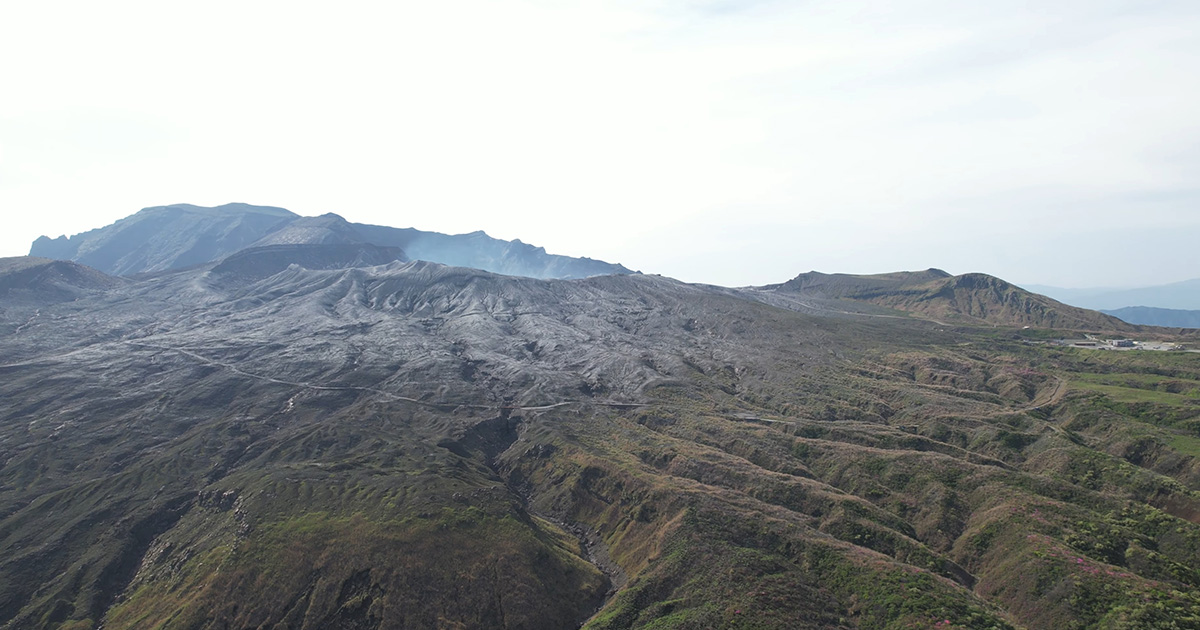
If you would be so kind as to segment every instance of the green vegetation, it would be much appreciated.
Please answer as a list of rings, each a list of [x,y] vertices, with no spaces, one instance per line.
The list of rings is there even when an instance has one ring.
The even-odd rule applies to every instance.
[[[1195,458],[1200,458],[1200,437],[1189,435],[1173,435],[1169,437],[1169,446],[1178,452],[1184,455]]]
[[[177,562],[166,579],[148,580],[108,613],[105,627],[181,629],[208,627],[214,622],[243,628],[278,623],[294,627],[334,627],[355,622],[376,626],[433,627],[446,624],[488,628],[506,625],[565,627],[584,618],[606,588],[603,576],[569,549],[562,533],[546,531],[545,521],[535,525],[509,517],[497,518],[470,506],[460,510],[445,508],[432,517],[376,522],[360,516],[336,517],[326,513],[311,513],[259,526],[235,548],[221,547],[182,560],[163,557],[155,559],[161,568]]]
[[[1200,402],[1200,395],[1194,394],[1183,395],[1162,389],[1111,384],[1115,379],[1110,375],[1102,375],[1091,379],[1078,379],[1072,381],[1071,389],[1075,391],[1096,392],[1103,394],[1115,402],[1130,403],[1148,403],[1164,405],[1182,405],[1192,401]],[[1161,383],[1162,379],[1144,375],[1128,375],[1139,377],[1139,380],[1157,381]]]

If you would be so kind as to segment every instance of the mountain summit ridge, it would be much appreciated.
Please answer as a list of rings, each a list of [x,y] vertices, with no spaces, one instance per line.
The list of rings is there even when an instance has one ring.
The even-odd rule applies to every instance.
[[[94,229],[69,237],[63,236],[53,239],[43,236],[33,242],[29,255],[77,262],[108,274],[127,276],[139,273],[165,271],[217,260],[244,248],[298,216],[282,208],[235,203],[209,208],[184,204],[149,207],[104,227]]]
[[[30,255],[80,263],[111,275],[124,276],[172,270],[217,261],[249,247],[276,245],[364,244],[402,249],[410,258],[516,276],[565,279],[634,272],[621,265],[592,259],[550,254],[543,248],[521,242],[493,238],[480,231],[457,235],[403,228],[353,223],[334,213],[307,218],[278,207],[233,203],[209,208],[187,204],[149,207],[106,226],[67,237],[39,237],[31,246]]]
[[[1134,331],[1137,327],[1109,315],[1068,305],[1021,288],[1000,278],[979,272],[951,275],[939,268],[913,272],[896,272],[871,275],[804,273],[782,284],[765,286],[761,289],[771,292],[877,306],[924,317],[961,323],[1089,330]]]

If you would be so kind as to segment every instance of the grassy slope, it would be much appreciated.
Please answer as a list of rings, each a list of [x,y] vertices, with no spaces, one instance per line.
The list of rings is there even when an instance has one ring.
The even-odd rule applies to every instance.
[[[803,412],[831,413],[827,405],[798,409],[785,424],[742,423],[704,409],[711,401],[680,405],[679,396],[631,421],[615,421],[581,450],[605,453],[541,472],[550,502],[606,533],[618,556],[627,545],[634,581],[591,625],[596,628],[655,627],[784,627],[809,618],[812,627],[921,628],[949,619],[953,627],[984,628],[1020,624],[1032,627],[1199,627],[1200,546],[1193,460],[1170,451],[1139,460],[1117,437],[1136,441],[1140,422],[1128,414],[1113,415],[1087,432],[1076,429],[1109,400],[1071,395],[1049,411],[956,410],[965,393],[1021,396],[1008,380],[1027,380],[1032,401],[1050,382],[1038,367],[1086,379],[1089,359],[1058,350],[1017,347],[926,355],[924,370],[911,368],[919,357],[910,352],[879,358],[914,376],[907,386],[838,379],[837,384],[863,397],[859,405],[814,418]],[[1153,370],[1175,361],[1175,356],[1128,355],[1133,368]],[[907,398],[916,405],[894,411],[886,419],[862,408]],[[640,522],[648,514],[671,526],[665,531]],[[638,563],[648,556],[655,560],[639,572]],[[613,445],[611,435],[628,436]]]
[[[155,541],[122,599],[105,615],[105,628],[189,629],[231,627],[355,628],[573,627],[593,612],[609,585],[603,573],[583,560],[579,542],[556,525],[528,514],[483,463],[436,446],[419,416],[396,415],[379,406],[353,410],[366,435],[352,428],[333,431],[320,422],[263,454],[261,467],[248,467],[210,486],[181,523]]]
[[[342,516],[313,512],[259,525],[236,546],[219,546],[178,563],[167,546],[147,570],[164,572],[162,576],[135,584],[127,599],[108,612],[106,628],[160,628],[255,627],[276,624],[300,628],[352,627],[355,622],[372,627],[434,628],[439,627],[567,627],[585,617],[605,587],[603,575],[579,559],[577,543],[546,523],[532,524],[513,515],[497,516],[476,508],[446,509],[426,518],[378,519],[357,514]]]

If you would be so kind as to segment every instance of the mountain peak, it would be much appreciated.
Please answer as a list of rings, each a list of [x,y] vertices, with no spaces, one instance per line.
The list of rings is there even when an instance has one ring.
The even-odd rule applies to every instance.
[[[351,223],[334,212],[303,218],[283,208],[234,203],[210,208],[186,204],[149,207],[105,227],[73,236],[56,238],[40,237],[32,244],[31,255],[75,261],[117,276],[164,271],[218,261],[246,248],[285,245],[369,244],[380,247],[398,248],[410,257],[448,265],[469,267],[502,274],[542,278],[580,278],[599,275],[632,273],[621,265],[591,259],[549,254],[543,248],[520,242],[492,238],[481,230],[455,236],[418,230]]]
[[[32,245],[30,255],[74,261],[114,275],[127,275],[186,267],[219,259],[245,247],[297,216],[282,208],[233,203],[210,208],[186,204],[147,207],[110,225],[65,238],[54,239],[38,238]]]

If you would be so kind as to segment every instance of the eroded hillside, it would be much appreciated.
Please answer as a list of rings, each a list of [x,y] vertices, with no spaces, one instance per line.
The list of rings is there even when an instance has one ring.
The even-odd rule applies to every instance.
[[[0,320],[0,550],[0,622],[11,628],[671,628],[919,628],[1200,627],[1199,363],[1191,353],[1108,353],[1042,345],[1030,331],[946,327],[920,319],[787,310],[745,298],[743,293],[639,275],[542,282],[414,261],[345,269],[283,267],[271,249],[269,273],[225,273],[212,266],[128,282]]]

